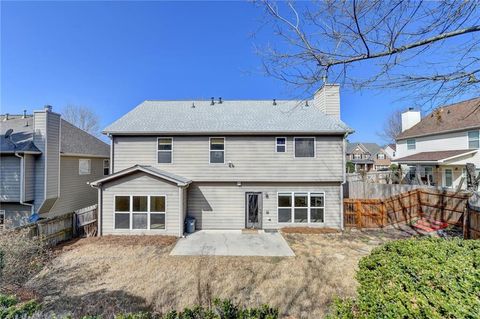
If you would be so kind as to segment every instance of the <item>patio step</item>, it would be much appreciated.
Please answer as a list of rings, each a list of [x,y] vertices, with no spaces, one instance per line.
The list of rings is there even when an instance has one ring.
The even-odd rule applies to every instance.
[[[258,234],[259,232],[259,230],[257,229],[242,229],[242,233],[249,234]]]

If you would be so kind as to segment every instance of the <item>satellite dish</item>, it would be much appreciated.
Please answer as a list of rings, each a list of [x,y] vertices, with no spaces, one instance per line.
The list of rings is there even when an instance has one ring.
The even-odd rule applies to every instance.
[[[10,136],[12,135],[13,132],[13,129],[8,129],[5,133],[4,137],[7,139],[11,137]]]

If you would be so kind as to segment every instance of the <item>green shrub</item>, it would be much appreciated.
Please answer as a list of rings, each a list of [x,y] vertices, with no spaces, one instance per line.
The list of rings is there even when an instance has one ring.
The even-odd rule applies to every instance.
[[[347,300],[335,303],[329,318],[480,318],[480,241],[453,239],[448,240],[435,238],[393,241],[373,250],[371,254],[360,261],[357,279],[359,283],[358,296],[355,301]]]
[[[6,319],[25,318],[31,316],[41,308],[39,303],[33,300],[24,303],[20,303],[14,296],[9,296],[0,294],[0,319]]]

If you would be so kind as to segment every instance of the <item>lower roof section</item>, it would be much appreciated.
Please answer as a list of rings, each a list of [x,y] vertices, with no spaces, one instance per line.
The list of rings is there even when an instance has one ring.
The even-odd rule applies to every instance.
[[[396,159],[393,161],[401,164],[418,163],[423,163],[421,162],[430,163],[436,163],[440,164],[450,160],[463,156],[476,153],[479,150],[466,149],[468,150],[454,150],[442,151],[422,152]]]

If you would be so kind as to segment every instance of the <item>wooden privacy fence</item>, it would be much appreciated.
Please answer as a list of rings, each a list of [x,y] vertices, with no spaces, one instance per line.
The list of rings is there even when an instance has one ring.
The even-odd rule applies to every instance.
[[[413,219],[424,216],[447,222],[451,224],[463,224],[463,215],[466,210],[469,194],[465,193],[458,193],[443,191],[437,191],[421,189],[417,189],[400,194],[384,199],[344,199],[344,227],[371,228],[376,228],[383,227],[398,223],[405,222],[410,223]]]
[[[465,221],[465,225],[464,234],[466,239],[480,239],[480,211],[472,208],[468,208],[467,211],[467,217]]]

